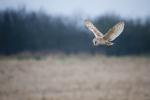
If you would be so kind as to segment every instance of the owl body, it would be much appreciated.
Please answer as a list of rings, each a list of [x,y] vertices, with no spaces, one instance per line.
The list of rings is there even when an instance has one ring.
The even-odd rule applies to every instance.
[[[113,43],[109,41],[102,38],[94,38],[93,41],[94,46],[102,45],[106,45],[109,46],[113,45]]]
[[[93,42],[94,46],[103,45],[105,45],[110,46],[114,44],[115,43],[110,42],[116,39],[123,31],[124,27],[124,22],[122,21],[119,22],[110,29],[108,31],[104,36],[103,33],[98,30],[92,23],[90,20],[85,20],[85,26],[95,35],[95,39],[94,37]]]

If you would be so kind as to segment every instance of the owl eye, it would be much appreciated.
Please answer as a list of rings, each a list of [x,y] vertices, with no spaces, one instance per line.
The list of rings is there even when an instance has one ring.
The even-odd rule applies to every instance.
[[[95,45],[99,42],[95,41]]]
[[[94,42],[94,45],[98,45],[99,43],[96,39]]]

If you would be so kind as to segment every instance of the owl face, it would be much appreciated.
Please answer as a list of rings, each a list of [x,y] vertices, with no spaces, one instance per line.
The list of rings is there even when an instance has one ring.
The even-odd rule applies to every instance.
[[[96,46],[100,45],[99,41],[95,38],[94,37],[93,42],[94,46]]]

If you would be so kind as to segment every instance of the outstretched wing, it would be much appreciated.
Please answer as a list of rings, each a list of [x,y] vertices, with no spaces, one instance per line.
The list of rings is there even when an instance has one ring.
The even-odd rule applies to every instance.
[[[90,20],[85,20],[85,25],[90,31],[94,33],[95,37],[103,37],[103,34],[94,26]]]
[[[114,40],[123,32],[124,27],[124,23],[125,22],[121,21],[119,22],[114,26],[110,29],[108,31],[104,36],[104,39],[109,41],[113,41]]]

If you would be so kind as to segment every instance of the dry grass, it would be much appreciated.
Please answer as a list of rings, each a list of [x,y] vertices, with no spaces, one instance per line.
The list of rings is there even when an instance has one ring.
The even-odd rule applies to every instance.
[[[68,56],[61,54],[56,55],[50,55],[47,57],[40,60],[34,59],[23,59],[21,60],[16,57],[0,57],[0,100],[150,100],[150,58],[146,57],[108,57],[101,55],[97,55],[93,56],[89,55],[72,55]]]

